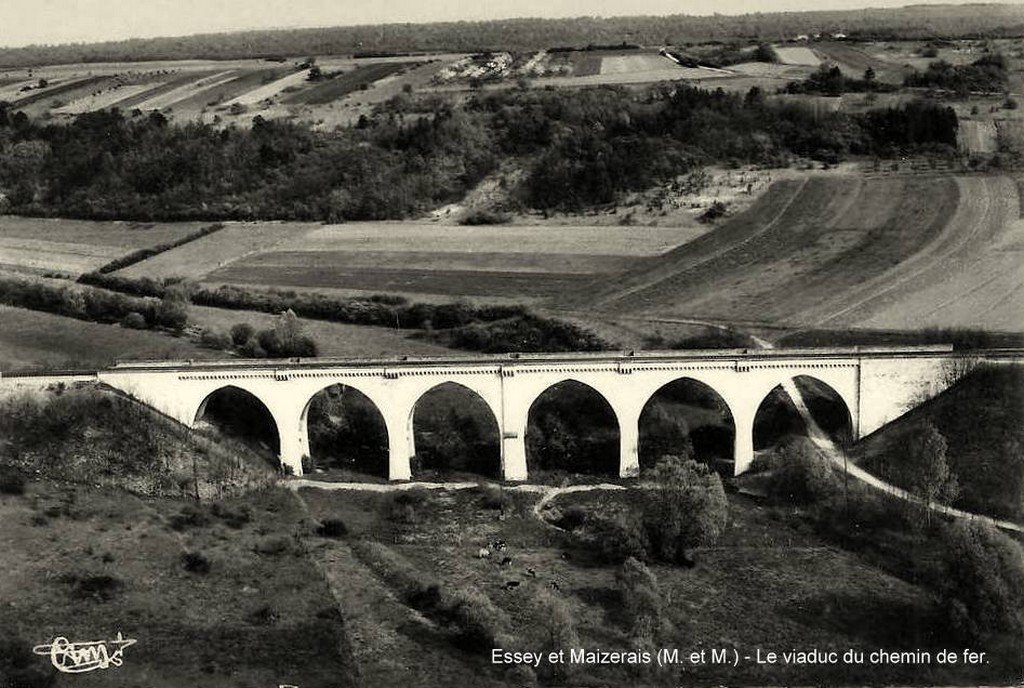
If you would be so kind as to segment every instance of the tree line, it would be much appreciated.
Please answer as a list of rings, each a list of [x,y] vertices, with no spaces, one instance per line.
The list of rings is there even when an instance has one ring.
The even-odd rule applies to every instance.
[[[176,220],[305,220],[326,221],[403,219],[460,199],[504,160],[514,159],[527,173],[511,196],[527,208],[577,210],[615,202],[621,193],[648,188],[713,162],[786,167],[797,156],[832,162],[850,155],[897,156],[937,147],[955,150],[957,121],[952,109],[924,101],[859,113],[819,112],[800,104],[771,100],[757,87],[741,95],[665,83],[635,92],[620,87],[520,90],[479,94],[461,106],[434,99],[416,104],[400,97],[354,127],[318,133],[302,125],[254,117],[251,128],[220,128],[203,123],[171,124],[159,113],[100,111],[80,115],[69,125],[34,122],[0,104],[0,212],[95,219]]]
[[[804,34],[845,32],[851,39],[882,40],[941,39],[1018,36],[1024,33],[1024,9],[1016,5],[957,5],[929,6],[922,4],[903,8],[762,13],[733,16],[686,16],[581,17],[558,19],[512,19],[488,21],[374,25],[251,31],[137,39],[86,44],[50,45],[0,49],[0,66],[24,66],[63,63],[161,60],[262,58],[280,60],[281,56],[350,54],[380,56],[437,51],[482,52],[486,50],[535,50],[559,46],[618,45],[624,42],[650,45],[745,38],[778,41]]]

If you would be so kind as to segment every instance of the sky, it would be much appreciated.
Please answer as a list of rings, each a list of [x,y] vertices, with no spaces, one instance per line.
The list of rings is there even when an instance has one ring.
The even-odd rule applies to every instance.
[[[865,7],[892,7],[910,4],[963,4],[962,0],[43,0],[0,0],[0,46],[118,40],[135,37],[171,36],[262,28],[333,26],[380,23],[472,20],[517,17],[560,17],[687,14],[698,15],[830,9],[855,9]],[[1013,4],[1022,0],[986,0],[1003,4]]]

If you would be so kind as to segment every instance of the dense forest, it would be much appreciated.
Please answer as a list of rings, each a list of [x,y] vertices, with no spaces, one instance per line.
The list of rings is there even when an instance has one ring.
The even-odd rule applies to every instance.
[[[70,125],[36,122],[0,104],[0,212],[99,219],[172,220],[282,219],[339,221],[406,218],[461,198],[503,160],[515,160],[527,173],[512,197],[527,208],[576,210],[614,202],[622,192],[648,188],[710,163],[749,163],[774,167],[790,165],[797,156],[834,163],[848,155],[892,156],[956,146],[957,120],[953,110],[924,101],[861,113],[817,113],[803,105],[773,101],[755,87],[744,95],[659,84],[636,92],[616,86],[567,91],[522,89],[478,94],[462,106],[399,97],[354,127],[321,133],[297,124],[254,117],[251,128],[169,123],[160,113],[100,111],[80,115]]]
[[[733,16],[718,15],[699,17],[685,15],[601,18],[583,17],[560,19],[515,19],[480,22],[459,22],[268,30],[51,46],[0,49],[0,66],[23,66],[62,63],[194,59],[276,58],[281,56],[349,54],[386,54],[441,51],[528,50],[573,45],[636,43],[647,45],[682,44],[707,41],[726,41],[735,37],[769,41],[792,39],[795,35],[842,31],[854,39],[940,39],[1021,36],[1024,32],[1024,6],[1011,4],[918,6],[887,9],[875,8],[862,10],[762,13]]]

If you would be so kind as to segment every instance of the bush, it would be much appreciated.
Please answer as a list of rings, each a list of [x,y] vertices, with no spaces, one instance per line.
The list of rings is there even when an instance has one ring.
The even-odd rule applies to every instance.
[[[20,495],[24,494],[26,485],[26,480],[22,473],[13,467],[7,466],[0,466],[0,494],[15,495]]]
[[[121,321],[121,326],[126,328],[139,330],[146,329],[147,325],[145,318],[139,312],[132,311],[125,316]]]
[[[481,504],[485,509],[505,510],[511,507],[513,503],[512,497],[501,487],[497,485],[483,485],[481,488]]]
[[[247,323],[239,323],[231,326],[230,333],[231,341],[235,346],[240,347],[244,345],[252,339],[255,333],[254,327]]]
[[[209,329],[204,329],[201,334],[200,338],[200,342],[204,347],[216,350],[229,350],[233,343],[231,338],[228,334]]]
[[[81,576],[72,574],[64,579],[71,585],[71,593],[74,598],[99,602],[107,602],[123,590],[124,584],[121,580],[113,576],[105,574],[97,574]]]
[[[531,590],[531,605],[537,622],[534,630],[537,635],[532,646],[544,653],[563,651],[567,656],[570,649],[581,647],[580,638],[575,626],[573,613],[566,601],[548,589],[541,587]],[[574,665],[568,662],[560,663],[545,663],[540,666],[544,667],[541,675],[550,680],[564,681],[572,672]]]
[[[208,514],[201,506],[193,504],[187,504],[182,507],[178,513],[173,515],[168,519],[171,527],[175,530],[180,531],[190,527],[202,527],[208,525],[210,521]]]
[[[217,502],[212,505],[211,510],[212,514],[223,521],[227,525],[232,528],[240,528],[246,524],[251,520],[251,509],[246,505],[242,505],[238,507],[232,507],[224,503]]]
[[[264,555],[279,555],[287,553],[292,550],[292,542],[287,536],[268,536],[259,539],[254,548],[257,553]]]
[[[259,626],[267,626],[275,624],[278,620],[280,615],[275,608],[269,605],[262,605],[247,615],[246,619],[251,624]]]
[[[1019,640],[1024,639],[1024,547],[988,524],[960,520],[947,525],[942,530],[940,536],[945,546],[940,588],[943,606],[951,615],[951,623],[969,639],[976,640],[1005,636]]]
[[[647,643],[654,643],[665,624],[663,609],[664,598],[654,574],[641,562],[631,557],[626,559],[616,574],[616,580],[622,600],[624,613],[632,636],[641,639]]]
[[[505,224],[511,222],[511,216],[507,214],[491,210],[479,209],[470,212],[459,219],[459,224],[470,226]]]
[[[389,521],[402,524],[414,524],[419,522],[424,508],[431,501],[432,497],[430,490],[420,487],[392,492],[383,500],[382,507],[384,518]]]
[[[492,648],[509,646],[501,642],[505,636],[503,615],[488,597],[479,591],[460,587],[441,597],[444,616],[455,628],[459,646],[476,651],[486,651]]]
[[[794,438],[777,448],[764,460],[758,462],[758,466],[770,471],[766,486],[769,496],[777,500],[803,505],[810,504],[830,498],[841,490],[841,477],[827,459],[805,438]]]
[[[317,528],[317,534],[323,537],[345,537],[348,533],[348,529],[346,524],[340,519],[324,519]]]
[[[585,531],[588,537],[594,544],[601,559],[607,562],[619,563],[631,557],[646,560],[648,551],[648,540],[639,514],[633,510],[606,517],[592,517],[587,522]]]
[[[582,527],[587,523],[588,517],[587,510],[578,505],[573,505],[559,512],[558,516],[551,521],[558,527],[568,531],[574,531]]]
[[[688,548],[713,545],[726,527],[728,516],[728,504],[720,477],[705,464],[666,455],[655,467],[644,474],[645,484],[641,487],[642,518],[650,556],[672,563],[689,563]]]
[[[211,564],[208,558],[200,552],[187,551],[182,553],[181,558],[182,566],[186,571],[191,573],[206,574],[211,570]]]

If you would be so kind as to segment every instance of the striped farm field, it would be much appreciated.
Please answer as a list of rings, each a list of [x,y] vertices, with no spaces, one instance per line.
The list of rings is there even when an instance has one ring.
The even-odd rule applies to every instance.
[[[592,284],[567,301],[608,311],[796,326],[865,327],[897,329],[927,327],[983,327],[1012,330],[1024,330],[1024,315],[1019,306],[1024,294],[1024,269],[1020,260],[1024,242],[1017,186],[1007,177],[899,177],[872,179],[849,176],[821,177],[778,182],[746,212],[731,219],[716,230],[670,252],[639,264],[609,284]]]
[[[198,111],[209,106],[222,105],[256,89],[266,84],[272,83],[291,71],[287,69],[277,68],[261,68],[242,72],[234,78],[213,87],[202,89],[186,96],[172,104],[175,110],[193,110]]]
[[[333,78],[288,96],[284,102],[304,104],[325,104],[339,99],[353,92],[416,64],[412,62],[390,62],[357,66]]]
[[[76,274],[94,270],[112,260],[137,250],[175,241],[199,229],[204,223],[152,223],[106,222],[0,216],[0,266],[7,269],[35,271],[53,271]]]
[[[454,226],[425,223],[355,223],[340,225],[248,223],[235,225],[122,270],[118,275],[159,277],[182,276],[210,283],[226,283],[350,292],[392,292],[410,295],[481,296],[501,298],[547,298],[579,287],[598,276],[618,274],[642,258],[658,255],[693,237],[693,230],[655,227],[612,227]]]

